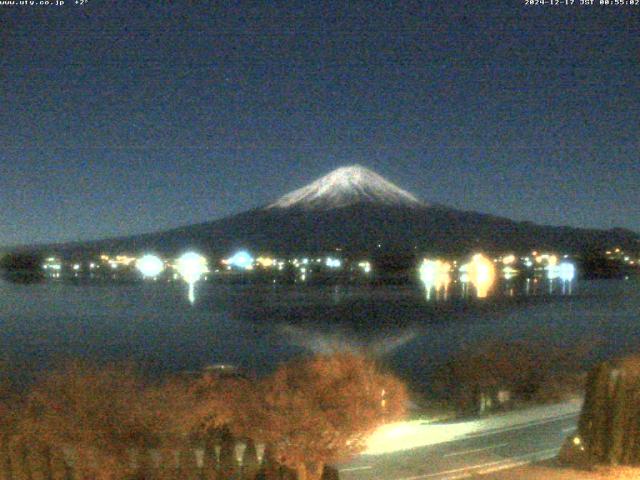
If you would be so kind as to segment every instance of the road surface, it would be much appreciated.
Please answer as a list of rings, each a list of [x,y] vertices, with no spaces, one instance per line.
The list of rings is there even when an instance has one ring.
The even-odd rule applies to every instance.
[[[422,442],[417,441],[415,432],[400,431],[386,436],[392,452],[382,453],[380,446],[370,449],[375,453],[361,455],[347,464],[339,466],[340,478],[344,480],[449,480],[480,477],[489,473],[515,467],[556,456],[565,438],[575,432],[580,406],[578,402],[571,404],[560,404],[556,407],[531,409],[531,410],[463,424],[437,425],[424,424],[421,431]],[[412,437],[412,448],[407,449],[402,447],[404,439]],[[443,436],[442,431],[457,430],[451,437]],[[413,446],[421,442],[423,446]]]

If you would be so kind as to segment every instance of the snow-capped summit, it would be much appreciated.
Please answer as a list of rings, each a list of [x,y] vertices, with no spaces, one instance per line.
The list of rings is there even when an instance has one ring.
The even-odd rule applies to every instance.
[[[410,193],[403,190],[376,173],[360,165],[353,165],[339,168],[308,185],[287,194],[268,206],[267,208],[290,208],[295,207],[307,209],[331,209],[361,203],[370,203],[386,205],[422,206],[426,205]]]

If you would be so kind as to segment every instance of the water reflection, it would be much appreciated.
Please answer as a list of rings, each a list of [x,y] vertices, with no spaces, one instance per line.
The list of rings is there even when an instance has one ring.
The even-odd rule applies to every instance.
[[[175,267],[183,279],[188,285],[188,299],[192,305],[195,301],[195,285],[201,278],[204,274],[209,272],[207,259],[205,257],[194,252],[187,252],[178,259]]]
[[[601,282],[565,283],[559,278],[553,280],[553,296],[549,295],[549,278],[528,276],[524,267],[517,266],[521,273],[510,279],[498,278],[487,299],[477,299],[470,283],[468,299],[461,296],[462,284],[452,270],[447,299],[426,301],[422,285],[342,286],[315,286],[227,285],[199,280],[197,289],[198,301],[189,309],[182,300],[186,289],[181,282],[144,282],[121,285],[70,287],[54,283],[25,287],[0,283],[0,292],[5,301],[0,303],[0,347],[20,361],[30,359],[39,366],[58,355],[81,355],[102,360],[129,358],[157,362],[158,369],[195,369],[208,363],[225,362],[265,371],[283,360],[305,351],[329,351],[336,348],[361,349],[382,356],[400,372],[428,387],[427,367],[459,349],[462,343],[502,336],[520,338],[522,334],[544,326],[570,345],[582,337],[604,336],[617,342],[610,352],[637,345],[640,334],[636,319],[640,297],[637,280],[626,282]]]
[[[528,268],[526,262],[519,264],[514,255],[492,260],[481,254],[475,254],[467,264],[463,264],[455,271],[447,261],[436,259],[424,259],[418,270],[421,283],[424,289],[424,297],[427,302],[438,302],[472,298],[485,299],[492,296],[504,296],[509,297],[535,295],[572,295],[576,274],[575,264],[565,261],[558,263],[557,257],[552,255],[542,255],[544,263],[539,260],[541,256],[536,257],[536,262],[543,265],[533,268]]]
[[[420,331],[415,327],[408,327],[400,328],[396,331],[390,331],[377,334],[370,337],[363,336],[347,329],[344,325],[339,325],[330,331],[323,330],[320,326],[300,325],[282,323],[277,325],[278,333],[284,337],[288,343],[313,353],[326,354],[341,351],[363,352],[376,357],[391,354],[418,337]]]
[[[515,269],[512,267],[508,266],[503,268],[503,275],[506,281],[510,280],[514,278],[518,275],[519,271]]]
[[[467,266],[467,271],[469,275],[469,279],[476,289],[476,296],[479,298],[486,298],[495,281],[495,267],[492,261],[483,255],[481,254],[477,254],[472,257],[471,262]]]
[[[450,274],[451,270],[451,264],[447,262],[439,260],[433,260],[425,259],[422,263],[419,272],[420,278],[424,286],[426,299],[431,301],[432,291],[437,299],[441,298],[446,299],[451,278]]]
[[[427,338],[449,329],[460,332],[481,328],[515,312],[541,305],[546,307],[572,300],[561,295],[547,296],[545,281],[517,277],[508,281],[498,282],[491,295],[483,299],[476,299],[475,291],[470,298],[462,298],[459,288],[464,284],[451,282],[447,300],[426,300],[422,289],[388,286],[370,289],[362,287],[332,287],[307,289],[302,292],[297,287],[284,287],[272,289],[247,289],[232,305],[233,317],[242,323],[248,321],[255,325],[256,331],[266,328],[266,340],[273,345],[287,345],[307,352],[326,353],[337,351],[358,351],[384,358],[410,355],[406,352],[419,352],[418,344]],[[522,295],[526,288],[530,288],[531,296]],[[438,340],[445,343],[456,341],[452,338]]]

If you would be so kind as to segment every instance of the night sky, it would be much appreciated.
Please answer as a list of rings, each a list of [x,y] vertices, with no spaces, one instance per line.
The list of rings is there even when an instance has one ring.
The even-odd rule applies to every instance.
[[[618,226],[640,231],[640,7],[524,6],[524,0],[423,2],[188,2],[91,0],[81,8],[68,1],[66,7],[0,6],[0,246],[96,238],[145,232],[214,219],[264,204],[340,166],[355,163],[365,165],[428,202],[544,223],[604,228]]]

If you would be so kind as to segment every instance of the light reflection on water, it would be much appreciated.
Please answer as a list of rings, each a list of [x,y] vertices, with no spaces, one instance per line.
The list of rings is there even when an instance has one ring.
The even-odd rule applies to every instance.
[[[557,278],[552,279],[541,277],[503,277],[498,279],[489,277],[461,280],[439,285],[427,283],[423,284],[424,292],[424,299],[428,302],[445,302],[454,298],[470,299],[475,298],[481,299],[504,296],[511,297],[519,296],[554,295],[572,295],[577,287],[577,282],[564,280]]]
[[[596,355],[616,355],[640,346],[640,288],[637,280],[621,281],[580,282],[579,289],[555,280],[516,278],[496,282],[493,295],[483,299],[475,298],[473,287],[457,282],[450,285],[448,297],[427,301],[421,286],[313,286],[297,287],[258,285],[236,286],[198,282],[196,303],[192,306],[185,299],[185,284],[152,282],[126,285],[78,286],[61,284],[17,285],[0,283],[0,352],[18,363],[45,367],[58,357],[68,355],[103,360],[129,359],[148,363],[154,371],[195,369],[210,363],[234,363],[258,372],[269,370],[279,362],[302,352],[321,352],[339,348],[362,350],[381,357],[401,373],[415,378],[417,382],[426,381],[429,369],[466,344],[492,339],[541,338],[565,348],[595,338],[603,340]]]
[[[399,348],[415,339],[419,333],[417,328],[405,328],[374,339],[359,338],[355,335],[342,331],[327,332],[323,330],[289,324],[278,324],[277,329],[292,344],[310,352],[324,354],[340,351],[362,352],[377,357],[391,354]]]

